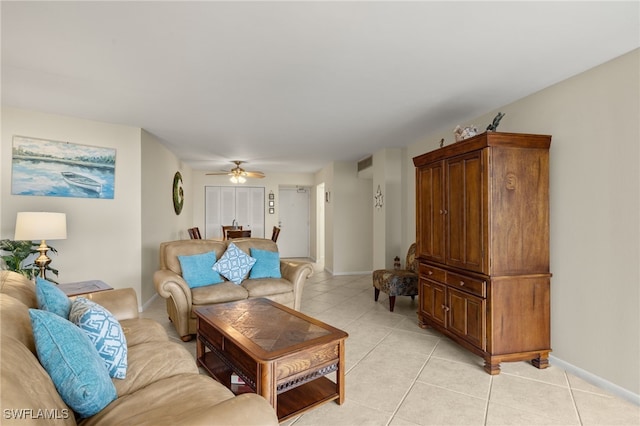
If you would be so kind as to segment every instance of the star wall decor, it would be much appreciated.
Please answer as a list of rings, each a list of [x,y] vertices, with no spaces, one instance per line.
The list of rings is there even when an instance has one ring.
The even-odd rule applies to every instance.
[[[380,185],[379,184],[376,193],[374,197],[374,204],[375,208],[380,209],[383,207],[383,195],[381,191]]]

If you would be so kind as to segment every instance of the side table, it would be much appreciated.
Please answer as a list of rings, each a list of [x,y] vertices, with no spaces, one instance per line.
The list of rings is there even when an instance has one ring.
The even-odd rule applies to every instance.
[[[102,281],[98,280],[91,280],[85,281],[62,284],[58,285],[58,288],[63,291],[68,297],[103,291],[112,290],[114,289]]]

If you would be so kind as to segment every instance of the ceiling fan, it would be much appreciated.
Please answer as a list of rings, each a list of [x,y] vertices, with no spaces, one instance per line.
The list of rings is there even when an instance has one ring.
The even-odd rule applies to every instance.
[[[207,175],[227,175],[232,177],[230,179],[232,183],[242,183],[246,182],[246,178],[264,178],[265,176],[263,172],[257,171],[246,171],[240,166],[244,161],[235,160],[231,161],[237,166],[228,171],[223,171],[217,172],[207,173]]]

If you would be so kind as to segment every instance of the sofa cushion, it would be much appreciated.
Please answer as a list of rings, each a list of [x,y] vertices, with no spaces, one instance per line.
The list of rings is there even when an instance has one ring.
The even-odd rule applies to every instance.
[[[4,293],[0,293],[0,329],[3,336],[10,336],[18,340],[24,345],[35,355],[36,353],[35,344],[33,338],[33,334],[29,312],[29,307],[20,301]]]
[[[223,282],[223,280],[218,272],[212,268],[216,261],[217,260],[215,251],[205,253],[186,256],[178,256],[182,271],[182,276],[190,288],[194,288],[206,286]]]
[[[83,330],[95,346],[98,353],[105,363],[110,377],[123,380],[126,376],[127,366],[127,342],[122,328],[119,322],[108,310],[96,303],[79,296],[73,301],[69,316],[69,320]]]
[[[119,398],[128,395],[132,394],[149,385],[160,380],[184,373],[198,374],[198,369],[194,357],[185,348],[178,344],[167,342],[149,342],[130,347],[128,357],[129,362],[127,376],[124,380],[113,380]]]
[[[187,374],[182,373],[169,378],[157,380],[127,397],[119,398],[98,414],[83,422],[81,426],[106,425],[187,425],[191,426],[223,424],[218,418],[210,414],[213,407],[219,403],[234,397],[232,392],[210,377],[204,375],[191,373]],[[203,415],[200,422],[189,420],[190,416],[201,411]],[[250,403],[243,406],[243,411],[252,411],[253,407]]]
[[[250,248],[251,258],[257,259],[251,270],[249,277],[250,279],[265,278],[281,278],[279,252]]]
[[[35,292],[35,284],[30,280],[24,276],[14,271],[0,270],[0,292],[8,295],[20,301],[30,308],[37,308],[38,304]]]
[[[35,355],[18,340],[2,332],[0,339],[0,388],[2,392],[0,400],[1,422],[3,426],[15,425],[70,426],[76,424],[73,411],[66,405],[58,393],[50,377],[39,362]],[[32,418],[19,418],[19,414],[12,415],[14,409],[23,414],[34,413]],[[46,408],[48,416],[36,417],[38,413],[42,413]]]
[[[242,285],[248,292],[250,298],[263,297],[277,294],[293,292],[293,285],[290,281],[283,279],[266,278],[264,279],[255,279],[245,280]]]
[[[161,324],[154,320],[146,318],[138,318],[134,319],[119,320],[124,333],[129,350],[132,347],[142,343],[151,342],[167,342],[169,339],[165,328]]]
[[[30,309],[29,313],[31,318],[36,348],[39,360],[51,378],[62,399],[82,418],[91,416],[100,411],[117,397],[116,390],[110,378],[104,362],[89,339],[83,331],[67,320],[51,312],[34,309]]]
[[[47,311],[54,313],[65,319],[68,318],[71,306],[71,301],[63,291],[59,289],[56,285],[42,278],[38,277],[36,279],[36,296],[38,303],[38,308]]]
[[[202,305],[232,301],[245,299],[249,296],[247,290],[242,286],[236,285],[230,281],[226,281],[216,285],[192,289],[192,301],[193,305]]]
[[[233,243],[229,243],[229,246],[221,258],[213,265],[213,269],[229,280],[239,285],[247,275],[256,261],[256,260],[241,250]]]

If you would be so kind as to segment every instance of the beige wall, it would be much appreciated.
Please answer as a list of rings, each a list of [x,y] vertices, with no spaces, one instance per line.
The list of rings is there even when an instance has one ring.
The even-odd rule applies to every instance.
[[[640,248],[640,176],[639,172],[640,144],[640,50],[628,54],[499,109],[506,114],[499,127],[499,131],[549,134],[553,136],[550,154],[550,197],[552,294],[551,299],[552,360],[583,370],[634,394],[630,398],[637,401],[640,393]],[[407,162],[414,156],[436,148],[442,136],[448,145],[453,139],[451,129],[440,130],[408,148]],[[475,124],[484,127],[491,122],[497,111],[460,124]],[[410,166],[405,170],[408,194],[415,192],[414,169]],[[406,218],[415,226],[415,199],[410,197]]]
[[[366,273],[372,271],[373,217],[373,192],[371,186],[371,180],[359,178],[357,174],[357,162],[334,162],[331,168],[332,173],[327,175],[327,187],[331,194],[330,202],[326,204],[325,215],[326,240],[325,265],[326,269],[336,275]]]
[[[141,176],[140,172],[141,150],[141,130],[137,128],[103,123],[62,116],[10,108],[2,108],[1,173],[0,182],[1,238],[13,239],[16,213],[22,211],[50,211],[67,213],[68,239],[50,242],[59,252],[51,255],[53,267],[60,270],[58,282],[71,282],[95,279],[101,279],[116,288],[133,287],[141,296]],[[14,135],[112,148],[116,148],[116,163],[114,199],[100,199],[57,197],[11,195],[11,155],[12,139]]]
[[[160,242],[188,238],[187,229],[192,227],[193,206],[195,202],[192,187],[193,180],[191,168],[185,165],[152,135],[142,130],[142,158],[141,162],[142,190],[140,195],[142,202],[141,219],[142,237],[142,260],[141,299],[144,304],[157,293],[153,284],[153,273],[159,268],[159,246]],[[181,172],[185,201],[180,215],[176,214],[173,205],[173,178],[177,171]]]
[[[408,246],[403,240],[402,235],[403,215],[402,200],[402,165],[403,149],[390,148],[374,153],[373,160],[372,198],[370,202],[373,214],[373,243],[372,264],[374,269],[392,269],[395,256],[400,256],[403,267]],[[381,208],[375,208],[374,197],[377,192],[379,186],[383,199],[383,204]]]

